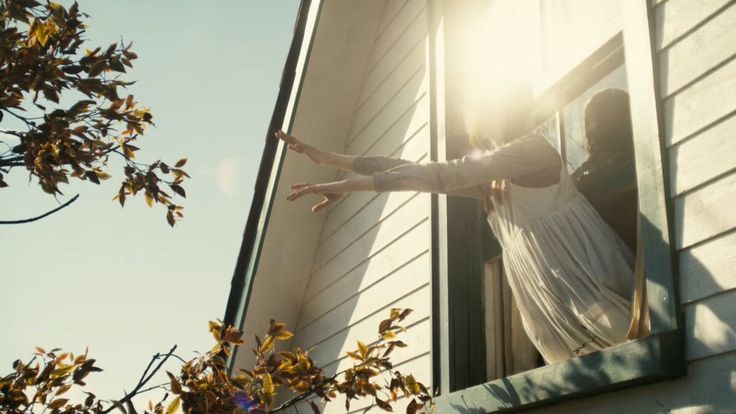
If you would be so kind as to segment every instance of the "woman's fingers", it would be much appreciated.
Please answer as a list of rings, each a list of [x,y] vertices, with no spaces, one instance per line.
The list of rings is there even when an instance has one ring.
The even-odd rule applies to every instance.
[[[292,193],[287,198],[288,201],[293,201],[297,199],[306,194],[308,194],[314,191],[314,187],[309,184],[305,183],[300,183],[302,184],[297,184],[291,185]]]
[[[311,211],[316,212],[325,208],[326,208],[335,203],[344,196],[341,194],[331,193],[327,193],[322,196],[324,196],[324,200],[314,206]]]

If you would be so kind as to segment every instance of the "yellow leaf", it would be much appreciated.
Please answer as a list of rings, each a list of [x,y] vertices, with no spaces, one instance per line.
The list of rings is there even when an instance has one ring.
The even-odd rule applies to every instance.
[[[281,330],[276,336],[276,338],[283,341],[286,340],[291,339],[294,335],[293,333],[285,330]]]
[[[361,354],[363,358],[366,358],[368,354],[368,348],[363,342],[359,341],[357,341],[357,344]]]
[[[181,401],[180,397],[176,397],[168,406],[166,410],[166,414],[174,414],[179,408]]]
[[[56,409],[63,407],[69,400],[65,398],[61,398],[50,402],[47,405],[49,408]]]
[[[151,207],[154,205],[154,199],[150,192],[146,192],[145,195],[145,199],[148,206]]]

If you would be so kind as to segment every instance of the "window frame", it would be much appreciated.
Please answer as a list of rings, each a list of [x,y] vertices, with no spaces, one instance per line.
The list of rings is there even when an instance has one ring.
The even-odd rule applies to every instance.
[[[485,372],[485,355],[483,329],[477,329],[483,321],[482,303],[478,296],[483,254],[478,229],[486,230],[475,221],[480,215],[478,202],[437,195],[432,195],[432,224],[433,384],[439,395],[436,399],[437,412],[480,412],[514,411],[681,376],[686,372],[683,326],[676,277],[671,228],[671,204],[668,200],[667,159],[663,152],[663,113],[658,94],[658,66],[652,43],[654,26],[651,6],[647,0],[624,0],[623,5],[623,30],[564,76],[541,96],[535,114],[540,120],[562,106],[555,96],[574,96],[573,89],[594,83],[580,77],[601,78],[625,61],[630,99],[639,195],[639,216],[640,248],[645,260],[647,294],[653,334],[587,355],[483,383]],[[445,89],[446,41],[449,47],[448,25],[453,21],[444,14],[450,9],[449,0],[429,0],[431,115],[432,160],[446,159],[448,151],[445,131],[451,122],[445,113],[447,93]]]

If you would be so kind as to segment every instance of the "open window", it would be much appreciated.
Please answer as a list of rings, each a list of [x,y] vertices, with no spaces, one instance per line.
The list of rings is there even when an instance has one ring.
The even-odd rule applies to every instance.
[[[483,412],[519,408],[681,375],[684,370],[682,339],[677,318],[660,150],[658,117],[649,34],[648,5],[643,1],[606,2],[529,0],[512,2],[494,1],[496,13],[512,22],[515,15],[534,19],[536,26],[520,24],[524,28],[539,27],[540,32],[527,51],[539,58],[535,80],[534,133],[547,137],[557,149],[581,192],[632,251],[638,253],[642,269],[642,284],[649,292],[648,310],[652,316],[652,334],[553,365],[546,366],[524,335],[511,293],[504,281],[500,247],[487,232],[482,206],[471,200],[437,197],[433,204],[434,276],[434,381],[440,393],[438,410],[463,408]],[[444,118],[434,134],[436,159],[455,158],[467,150],[467,146],[451,140],[462,130],[462,94],[455,91],[463,70],[456,68],[469,46],[463,39],[470,18],[500,19],[478,9],[478,2],[443,3],[441,24],[435,20],[440,35],[435,34],[433,47],[438,79],[434,95],[443,98],[437,115]],[[497,49],[492,55],[492,62],[507,62]],[[494,41],[513,44],[514,33]]]

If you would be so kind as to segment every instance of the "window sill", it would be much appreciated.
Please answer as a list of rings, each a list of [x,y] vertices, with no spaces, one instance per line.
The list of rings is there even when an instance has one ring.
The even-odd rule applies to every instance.
[[[623,388],[673,378],[684,375],[686,368],[683,336],[679,329],[650,335],[650,336],[612,347],[599,352],[503,378],[435,398],[436,406],[436,413],[453,413],[476,414],[514,411]]]

